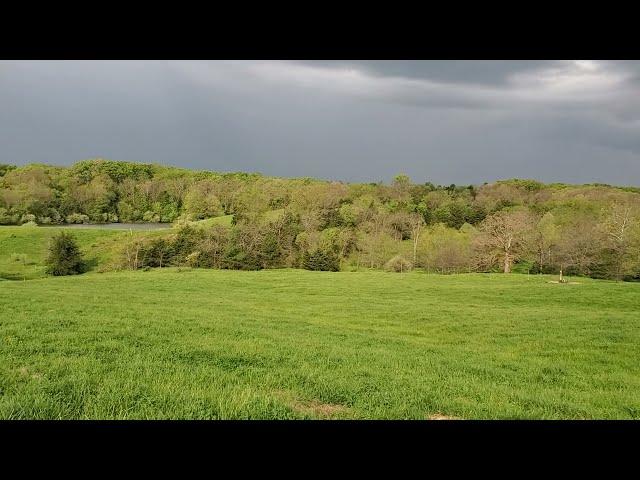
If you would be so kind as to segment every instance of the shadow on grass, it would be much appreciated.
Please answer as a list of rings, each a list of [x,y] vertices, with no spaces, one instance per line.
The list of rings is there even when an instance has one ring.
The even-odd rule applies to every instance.
[[[98,267],[99,263],[97,258],[96,257],[92,257],[90,258],[86,258],[84,261],[84,267],[82,273],[85,273],[90,272],[94,270]]]
[[[28,279],[32,278],[31,277],[21,273],[0,272],[0,280],[18,281],[22,281]]]

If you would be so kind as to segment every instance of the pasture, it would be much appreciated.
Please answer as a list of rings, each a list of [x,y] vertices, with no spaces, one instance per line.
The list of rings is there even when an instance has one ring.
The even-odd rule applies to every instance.
[[[416,272],[401,274],[379,272],[313,272],[298,270],[268,270],[253,272],[165,268],[148,271],[92,273],[77,276],[0,282],[0,419],[286,419],[290,418],[417,419],[448,417],[467,419],[640,419],[640,284],[581,279],[572,285],[551,284],[553,277],[515,274],[432,275]],[[101,242],[90,229],[75,232],[89,251]],[[116,235],[108,230],[99,235]]]

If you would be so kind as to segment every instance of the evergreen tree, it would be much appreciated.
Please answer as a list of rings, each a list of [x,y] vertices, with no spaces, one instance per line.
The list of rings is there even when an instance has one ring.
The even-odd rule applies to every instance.
[[[339,271],[339,260],[337,255],[330,251],[321,249],[318,249],[310,253],[305,252],[301,261],[304,269],[316,271]]]
[[[47,273],[55,276],[72,275],[83,273],[85,265],[81,253],[73,235],[63,231],[53,238],[49,247],[49,254],[46,260],[47,269]]]

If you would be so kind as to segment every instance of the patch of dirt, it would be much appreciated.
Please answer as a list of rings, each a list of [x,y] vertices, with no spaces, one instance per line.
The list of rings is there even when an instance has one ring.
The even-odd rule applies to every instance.
[[[41,375],[43,374],[37,373],[30,374],[27,368],[26,367],[22,367],[18,369],[18,371],[19,373],[24,376],[29,376],[33,379],[40,379],[44,376]]]
[[[331,418],[337,414],[345,412],[349,410],[346,406],[338,404],[326,403],[316,400],[311,400],[309,401],[296,399],[290,392],[276,391],[276,396],[285,401],[291,409],[298,413],[324,418]]]
[[[344,412],[349,409],[343,405],[327,403],[323,403],[316,400],[311,401],[296,401],[291,403],[290,405],[292,409],[300,413],[309,414],[320,417],[331,417],[338,413]]]
[[[459,417],[450,416],[439,413],[435,413],[435,414],[429,416],[427,420],[463,420]]]

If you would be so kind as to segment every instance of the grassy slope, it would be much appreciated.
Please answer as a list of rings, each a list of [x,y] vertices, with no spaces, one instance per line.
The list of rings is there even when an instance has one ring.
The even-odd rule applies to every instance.
[[[230,226],[233,219],[233,215],[225,215],[217,217],[210,218],[203,220],[201,220],[194,222],[195,225],[203,227],[210,227],[214,225]]]
[[[22,227],[0,226],[0,279],[18,280],[45,277],[45,267],[44,263],[47,253],[47,248],[50,238],[59,232],[63,228],[51,227]],[[110,251],[104,245],[114,243],[108,239],[122,238],[126,233],[121,231],[101,229],[65,229],[75,236],[91,268],[98,264],[104,263],[109,257]],[[26,264],[13,260],[11,254],[27,254]]]
[[[146,272],[123,272],[0,283],[0,418],[425,418],[437,413],[465,418],[640,418],[640,319],[636,310],[640,285],[581,279],[578,285],[549,284],[548,277],[517,275],[459,275],[393,274],[381,272],[337,273],[288,270],[252,272],[165,269]]]
[[[26,280],[45,277],[45,267],[44,263],[50,238],[63,229],[75,236],[91,270],[108,267],[111,260],[113,260],[115,251],[129,235],[140,236],[159,236],[171,233],[171,226],[167,225],[167,229],[149,230],[136,230],[132,232],[125,230],[103,229],[99,227],[93,228],[72,229],[60,227],[34,227],[0,226],[0,280]],[[194,222],[198,226],[209,227],[216,224],[230,227],[233,214]],[[27,254],[26,262],[12,258],[12,254]]]

